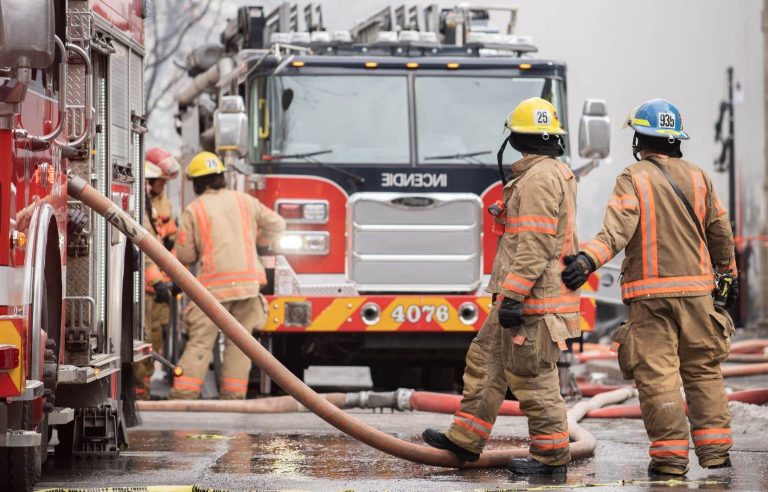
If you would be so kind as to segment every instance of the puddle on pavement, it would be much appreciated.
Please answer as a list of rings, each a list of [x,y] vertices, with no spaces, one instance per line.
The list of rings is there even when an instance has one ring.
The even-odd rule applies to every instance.
[[[131,449],[116,459],[82,460],[59,462],[52,458],[46,465],[43,478],[47,484],[84,486],[119,485],[192,484],[237,489],[265,490],[257,484],[268,484],[268,489],[345,490],[424,490],[438,488],[442,490],[525,490],[531,486],[539,490],[589,487],[598,490],[668,490],[672,488],[707,490],[764,490],[768,488],[768,465],[765,453],[737,452],[733,454],[735,469],[709,473],[693,464],[687,481],[668,482],[648,480],[645,474],[647,457],[644,445],[633,442],[599,442],[598,457],[571,463],[565,483],[548,480],[514,481],[503,469],[467,470],[447,470],[410,463],[384,454],[343,435],[333,434],[264,434],[137,430],[130,433]],[[488,449],[496,449],[525,446],[523,439],[493,439]],[[421,443],[420,436],[398,436],[415,443]],[[100,482],[93,476],[109,477],[108,481]]]

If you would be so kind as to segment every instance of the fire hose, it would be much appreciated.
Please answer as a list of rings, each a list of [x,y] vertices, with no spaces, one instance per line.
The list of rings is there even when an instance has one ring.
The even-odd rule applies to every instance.
[[[124,210],[90,186],[80,177],[70,176],[68,182],[68,194],[104,217],[155,262],[171,279],[220,329],[231,341],[279,386],[303,405],[331,425],[352,437],[374,448],[399,458],[427,465],[455,468],[466,468],[503,467],[513,458],[528,456],[525,449],[495,450],[483,452],[479,461],[472,463],[462,462],[451,452],[410,443],[394,437],[370,426],[348,414],[315,392],[289,371],[260,344],[171,253]],[[594,437],[576,423],[589,411],[604,405],[623,401],[635,394],[633,389],[622,389],[614,392],[600,394],[588,402],[580,402],[569,411],[568,421],[571,440],[570,449],[573,458],[587,457],[592,455],[596,446]]]
[[[401,411],[416,410],[426,412],[453,414],[460,408],[461,395],[417,391],[402,388],[392,392],[378,392],[366,391],[346,393],[332,393],[320,395],[339,408],[344,409],[365,409],[382,410],[386,408]],[[140,401],[136,403],[141,411],[209,412],[244,413],[282,413],[303,412],[308,410],[290,396],[283,396],[249,400],[192,400]],[[640,406],[636,404],[616,405],[593,409],[584,414],[584,418],[641,418]],[[760,405],[768,403],[768,388],[734,392],[727,395],[728,401]],[[517,401],[505,400],[499,410],[498,416],[524,416]]]
[[[618,405],[597,409],[589,413],[589,418],[642,418],[640,405]],[[739,391],[727,395],[728,401],[762,405],[768,402],[768,389]],[[687,404],[685,407],[687,413]]]

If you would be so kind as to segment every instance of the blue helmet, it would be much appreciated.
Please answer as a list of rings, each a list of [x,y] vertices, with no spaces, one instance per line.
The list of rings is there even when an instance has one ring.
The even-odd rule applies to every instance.
[[[630,127],[634,129],[637,133],[653,137],[686,140],[690,138],[683,128],[680,111],[671,103],[663,99],[653,99],[642,104],[632,110],[624,125],[624,128]]]

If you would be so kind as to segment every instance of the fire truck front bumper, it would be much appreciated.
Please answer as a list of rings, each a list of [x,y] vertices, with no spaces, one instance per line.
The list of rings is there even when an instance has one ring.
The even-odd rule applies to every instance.
[[[268,296],[267,323],[262,331],[269,332],[470,332],[479,330],[491,308],[491,296],[459,295],[360,295],[356,296]]]

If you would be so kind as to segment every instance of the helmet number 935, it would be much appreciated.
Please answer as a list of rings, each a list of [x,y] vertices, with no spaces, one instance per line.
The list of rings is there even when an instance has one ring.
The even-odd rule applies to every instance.
[[[550,116],[550,112],[546,110],[538,110],[536,111],[535,112],[535,120],[537,124],[546,125],[548,125],[550,121],[551,117]]]
[[[675,128],[675,115],[670,112],[659,113],[659,127],[664,128]]]

